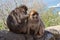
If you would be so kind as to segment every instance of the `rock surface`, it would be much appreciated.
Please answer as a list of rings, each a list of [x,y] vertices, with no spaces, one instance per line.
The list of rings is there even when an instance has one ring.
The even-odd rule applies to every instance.
[[[56,26],[47,27],[45,30],[46,30],[53,34],[57,40],[60,40],[60,25]]]
[[[54,37],[50,32],[46,31],[45,32],[43,36],[41,38],[37,38],[37,37],[33,35],[21,34],[16,34],[8,31],[2,30],[0,32],[0,40],[54,40]]]

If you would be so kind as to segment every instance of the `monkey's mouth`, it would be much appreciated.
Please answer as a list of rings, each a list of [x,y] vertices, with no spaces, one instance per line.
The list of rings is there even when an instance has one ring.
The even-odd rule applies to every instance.
[[[34,18],[34,21],[37,22],[38,22],[38,18]]]

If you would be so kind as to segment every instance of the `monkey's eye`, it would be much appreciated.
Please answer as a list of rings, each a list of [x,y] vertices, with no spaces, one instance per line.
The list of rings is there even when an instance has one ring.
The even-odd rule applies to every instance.
[[[31,15],[34,16],[36,14]]]
[[[38,15],[39,14],[35,13],[31,16],[33,16],[37,15],[38,17]]]

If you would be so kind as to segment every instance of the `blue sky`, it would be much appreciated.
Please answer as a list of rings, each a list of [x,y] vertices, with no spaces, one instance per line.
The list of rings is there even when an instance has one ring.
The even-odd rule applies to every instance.
[[[57,6],[58,3],[60,8],[60,0],[43,0],[43,1],[47,6],[48,7]],[[0,0],[0,5],[2,3],[3,4],[7,2],[8,1],[12,2],[13,4],[13,0]],[[23,0],[19,0],[18,3],[20,1],[22,3],[21,1]],[[41,0],[37,0],[35,1],[39,1]],[[31,1],[33,0],[28,0]],[[30,6],[29,3],[28,5]],[[30,2],[30,4],[31,4],[31,3]]]
[[[58,4],[59,2],[60,4],[60,0],[44,0],[45,3],[49,6],[53,6]]]

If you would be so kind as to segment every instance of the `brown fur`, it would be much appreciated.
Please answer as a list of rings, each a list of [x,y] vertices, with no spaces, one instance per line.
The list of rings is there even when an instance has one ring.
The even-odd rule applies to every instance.
[[[37,35],[37,37],[41,37],[43,34],[44,33],[44,28],[45,27],[40,17],[39,17],[39,14],[35,10],[31,10],[31,12],[29,13],[29,17],[28,17],[28,26],[27,26],[28,31],[27,32],[29,34],[33,32],[34,35]],[[35,18],[32,17],[35,17]],[[37,18],[36,17],[37,17]],[[36,18],[36,19],[35,19]]]
[[[23,27],[26,25],[27,21],[27,19],[28,15],[26,15],[27,13],[27,7],[24,5],[21,6],[16,8],[12,11],[11,12],[8,16],[7,19],[7,26],[9,29],[11,31],[15,33],[25,33],[26,31],[26,27]]]

